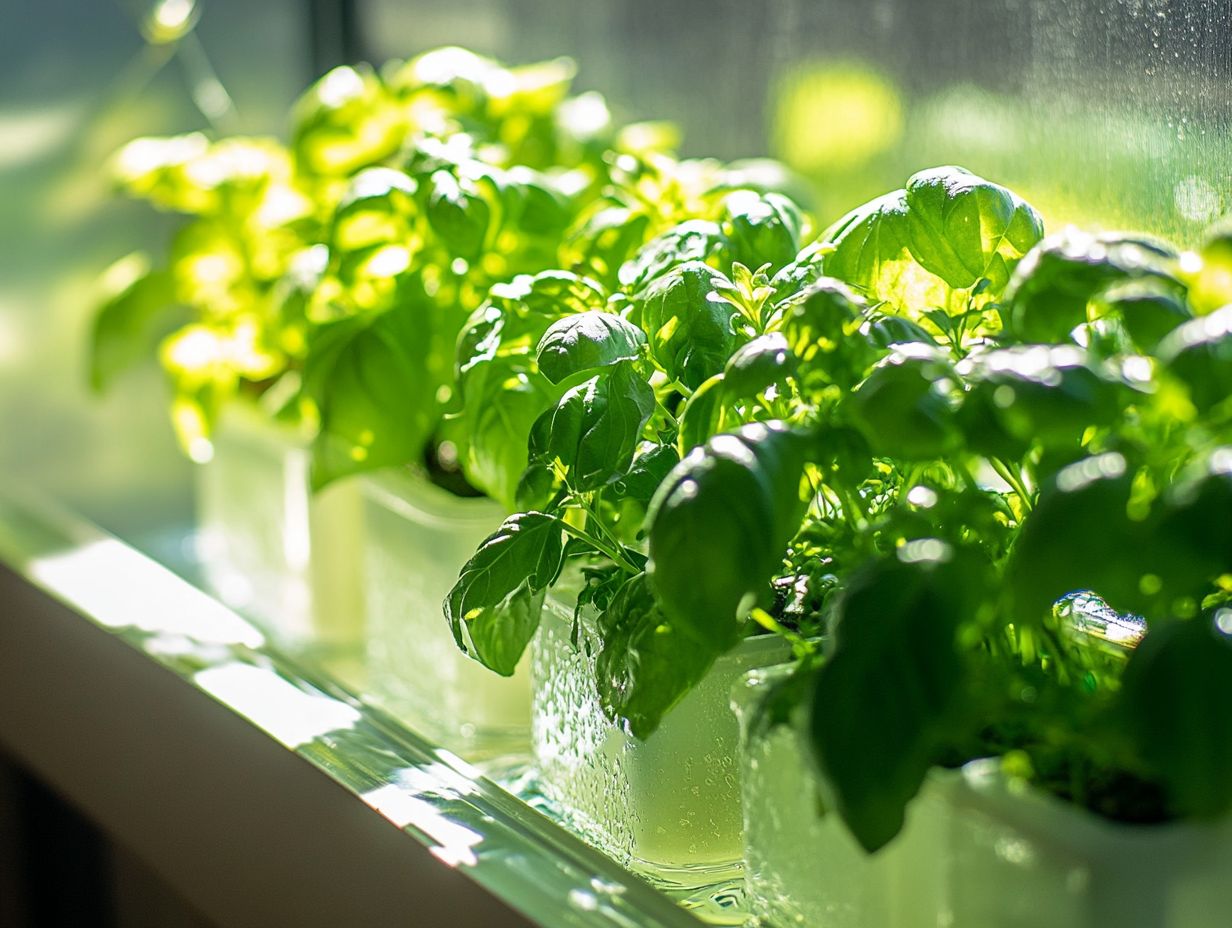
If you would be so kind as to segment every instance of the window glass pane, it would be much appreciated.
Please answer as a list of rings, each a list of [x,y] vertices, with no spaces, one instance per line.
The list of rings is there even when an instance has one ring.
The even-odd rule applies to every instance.
[[[518,61],[566,53],[579,59],[581,85],[602,89],[626,116],[676,119],[686,128],[687,151],[733,158],[770,152],[789,159],[819,183],[822,215],[831,216],[901,182],[918,168],[954,161],[1015,187],[1042,208],[1052,228],[1066,222],[1143,229],[1191,242],[1210,220],[1232,208],[1232,2],[1228,0],[927,0],[774,0],[753,4],[731,0],[588,0],[465,0],[409,6],[396,0],[365,0],[369,47],[376,57],[407,54],[443,42],[468,45]]]
[[[174,220],[116,196],[107,168],[111,155],[130,138],[210,128],[204,109],[212,111],[220,131],[281,131],[289,102],[308,77],[305,43],[307,32],[297,1],[202,0],[91,2],[44,0],[23,6],[19,28],[0,30],[0,418],[0,470],[30,480],[114,528],[116,519],[158,518],[162,509],[187,506],[187,466],[172,444],[161,377],[152,362],[121,380],[110,394],[99,399],[88,394],[86,345],[100,274],[113,262],[136,249],[149,249],[156,258],[164,252]],[[150,40],[185,34],[178,44],[143,40],[142,29]]]

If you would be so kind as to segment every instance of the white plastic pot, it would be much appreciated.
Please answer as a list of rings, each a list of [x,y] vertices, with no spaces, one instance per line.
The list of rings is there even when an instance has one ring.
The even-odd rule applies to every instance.
[[[197,468],[198,549],[207,583],[221,600],[259,621],[277,640],[297,646],[344,648],[356,646],[362,636],[363,616],[359,569],[359,548],[362,525],[361,497],[356,480],[342,480],[313,495],[309,479],[310,456],[307,440],[294,428],[274,422],[249,403],[235,402],[225,407],[213,439],[213,459]]]
[[[656,731],[646,741],[639,741],[605,718],[596,695],[594,669],[597,652],[592,621],[583,616],[577,647],[571,642],[572,606],[549,598],[538,634],[532,644],[533,746],[542,791],[571,826],[595,846],[660,886],[680,890],[705,889],[739,877],[742,852],[739,770],[737,764],[738,728],[728,706],[733,683],[749,669],[783,660],[788,649],[774,636],[752,637],[717,662],[705,678],[673,708]]]
[[[368,690],[386,709],[438,743],[472,760],[527,751],[530,727],[529,659],[524,659],[513,678],[500,677],[457,649],[441,605],[463,566],[483,540],[498,528],[505,513],[500,505],[487,498],[461,498],[408,472],[392,472],[363,478],[365,537],[363,548],[364,593],[367,615]]]

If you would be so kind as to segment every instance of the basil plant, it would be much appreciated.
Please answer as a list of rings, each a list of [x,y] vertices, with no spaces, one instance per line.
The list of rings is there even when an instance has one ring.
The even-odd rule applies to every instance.
[[[860,209],[837,226],[836,257],[856,227],[859,259],[827,264],[929,329],[890,346],[843,401],[844,415],[811,432],[823,485],[844,468],[849,426],[864,438],[876,478],[837,496],[836,515],[792,523],[795,541],[819,537],[829,594],[810,639],[798,641],[796,673],[779,686],[759,724],[774,725],[804,707],[822,801],[870,852],[891,841],[930,770],[998,756],[1006,773],[1111,820],[1141,823],[1215,818],[1232,809],[1232,732],[1224,707],[1232,694],[1232,307],[1190,300],[1193,281],[1216,287],[1210,260],[1141,236],[1067,231],[1045,238],[1017,235],[1030,218],[1014,200],[1002,200],[996,226],[981,208],[978,229],[1023,255],[1003,273],[991,251],[955,247],[969,236],[946,233],[958,261],[987,260],[988,284],[955,273],[962,294],[946,306],[950,321],[902,296],[901,278],[870,257],[888,238],[925,271],[937,251],[910,238],[911,198],[893,195],[887,234]],[[744,458],[742,480],[766,473],[753,458]],[[853,509],[858,517],[837,545],[830,540]],[[742,512],[729,507],[715,516],[733,529]],[[754,518],[762,529],[779,524],[768,507]],[[947,189],[974,188],[974,181],[952,178]],[[961,207],[942,206],[942,216],[962,216]]]
[[[566,236],[602,195],[619,154],[642,157],[673,140],[670,130],[648,126],[615,127],[602,96],[570,93],[573,65],[565,59],[512,68],[459,49],[446,47],[376,71],[366,66],[336,68],[322,78],[294,105],[289,144],[266,138],[209,138],[203,134],[134,140],[115,159],[119,183],[129,194],[188,217],[176,230],[163,263],[131,255],[109,276],[117,286],[94,320],[91,378],[100,390],[162,338],[158,353],[172,385],[172,421],[186,452],[199,461],[211,456],[210,434],[221,407],[237,395],[259,399],[269,413],[306,424],[314,435],[312,473],[316,487],[353,472],[430,458],[449,437],[444,414],[454,400],[453,355],[458,331],[494,282],[557,265]]]
[[[961,363],[985,350],[1003,327],[998,303],[1015,265],[1043,235],[1036,212],[1007,190],[954,167],[915,175],[889,208],[865,206],[815,238],[810,221],[789,198],[769,190],[720,188],[689,217],[659,232],[619,262],[605,257],[592,276],[563,271],[527,279],[518,292],[497,289],[458,343],[461,395],[516,378],[527,393],[523,443],[501,465],[520,509],[477,550],[444,607],[459,645],[495,671],[510,674],[538,626],[543,600],[553,585],[573,585],[579,608],[595,613],[598,639],[596,688],[605,712],[643,738],[718,659],[751,632],[788,636],[801,655],[812,654],[829,605],[848,574],[892,542],[936,521],[957,539],[977,534],[1004,549],[1025,505],[1016,493],[981,487],[961,456]],[[1015,460],[995,457],[995,467],[1019,484],[1024,478]],[[479,401],[471,432],[492,405]],[[921,293],[937,295],[936,306],[914,302]]]

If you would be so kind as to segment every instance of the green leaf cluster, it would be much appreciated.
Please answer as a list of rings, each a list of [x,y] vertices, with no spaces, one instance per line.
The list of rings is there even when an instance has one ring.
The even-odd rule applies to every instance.
[[[417,463],[448,428],[443,417],[460,412],[453,361],[458,334],[494,284],[560,265],[565,241],[605,193],[619,157],[659,157],[658,146],[673,144],[672,134],[615,125],[600,94],[571,92],[574,65],[567,58],[512,68],[459,48],[443,48],[375,70],[365,65],[336,68],[317,81],[292,108],[288,143],[269,138],[211,138],[203,133],[135,140],[116,154],[113,174],[124,192],[185,216],[162,262],[132,256],[114,270],[94,327],[90,381],[103,390],[128,366],[149,355],[154,342],[172,387],[172,420],[184,448],[199,461],[210,457],[210,433],[221,408],[238,396],[261,400],[313,436],[313,481],[318,487],[345,475],[395,464]],[[534,385],[522,385],[527,408],[539,399]]]
[[[687,199],[691,209],[666,228],[631,196],[605,205],[578,228],[575,270],[588,273],[598,295],[574,322],[566,315],[518,333],[525,368],[564,390],[530,428],[519,495],[525,507],[557,516],[564,543],[560,576],[584,578],[578,608],[592,611],[600,661],[595,686],[609,716],[644,738],[718,656],[752,632],[782,634],[796,650],[796,671],[766,718],[781,721],[804,702],[822,797],[869,851],[891,840],[930,768],[1001,756],[1007,770],[1098,814],[1132,822],[1216,816],[1232,808],[1232,774],[1222,745],[1232,624],[1232,415],[1228,310],[1189,300],[1193,264],[1163,243],[1140,237],[1069,232],[1046,238],[1035,210],[1011,192],[956,167],[925,171],[809,240],[811,220],[763,190]],[[483,352],[461,343],[460,364]]]
[[[794,535],[806,506],[801,487],[810,434],[798,426],[810,413],[795,384],[791,358],[769,276],[797,261],[811,224],[799,207],[780,193],[761,189],[740,171],[711,162],[674,162],[660,156],[622,156],[604,202],[578,225],[566,251],[574,265],[494,287],[459,339],[457,365],[469,445],[508,450],[486,487],[523,511],[553,515],[566,539],[562,584],[583,579],[578,601],[597,635],[597,692],[604,709],[642,738],[652,733],[663,716],[718,658],[746,633],[745,614],[781,562],[781,549]],[[482,419],[485,410],[508,407],[498,377],[540,386],[538,411],[497,436],[498,421]],[[732,493],[731,479],[746,476],[745,457],[758,459],[765,471],[739,487],[751,535],[744,539],[713,516],[714,494]],[[687,587],[706,595],[696,572],[715,573],[714,556],[733,562],[736,542],[751,562],[733,565],[732,584],[709,602],[687,602]],[[455,628],[471,621],[454,604],[474,590],[471,569],[483,555],[482,548],[464,570],[444,609]],[[654,564],[664,557],[678,569],[691,557],[689,581],[673,599]],[[697,479],[706,487],[699,507],[681,506]],[[695,552],[695,537],[710,525],[723,531]],[[774,528],[762,532],[759,514],[767,506],[778,513]],[[485,608],[500,611],[502,593],[483,594]],[[612,211],[623,217],[620,236],[609,236]],[[528,545],[523,553],[528,565],[538,552]]]
[[[1218,747],[1227,736],[1220,706],[1232,695],[1232,677],[1223,675],[1232,645],[1232,483],[1229,479],[1232,409],[1224,383],[1228,334],[1220,309],[1201,316],[1188,298],[1178,255],[1165,244],[1133,236],[1088,236],[1072,230],[1037,242],[1010,273],[970,289],[986,302],[978,328],[936,328],[888,348],[838,406],[888,479],[850,500],[867,518],[836,539],[835,524],[805,527],[819,539],[838,590],[821,616],[824,645],[804,655],[782,700],[806,703],[821,795],[870,852],[891,841],[928,770],[990,755],[1003,757],[1006,770],[1100,815],[1127,822],[1215,817],[1232,809],[1232,767]],[[796,313],[792,344],[811,338],[820,355],[850,329],[849,313]],[[891,300],[877,278],[821,259],[868,298]],[[872,208],[890,216],[890,229],[905,227],[906,197]],[[905,253],[927,267],[921,248],[903,236]]]

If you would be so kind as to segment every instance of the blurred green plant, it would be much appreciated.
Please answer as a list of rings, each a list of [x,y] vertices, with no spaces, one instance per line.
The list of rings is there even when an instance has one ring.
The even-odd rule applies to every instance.
[[[418,460],[439,438],[446,410],[455,404],[452,359],[457,333],[493,283],[557,264],[562,241],[606,186],[618,151],[636,157],[675,140],[672,130],[648,125],[617,128],[599,94],[570,95],[573,65],[566,59],[510,68],[460,49],[447,47],[375,71],[367,66],[338,68],[321,78],[293,107],[290,144],[266,138],[186,136],[138,139],[118,152],[113,171],[125,193],[189,217],[172,238],[165,262],[130,256],[108,277],[116,285],[95,319],[91,382],[102,390],[167,327],[178,326],[157,350],[173,388],[172,419],[181,443],[195,461],[211,456],[210,433],[222,407],[241,395],[258,400],[271,415],[300,423],[313,436],[313,481],[317,487],[350,473]]]

